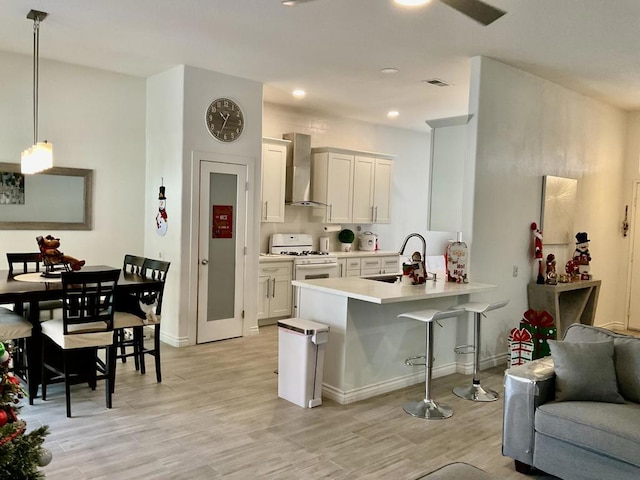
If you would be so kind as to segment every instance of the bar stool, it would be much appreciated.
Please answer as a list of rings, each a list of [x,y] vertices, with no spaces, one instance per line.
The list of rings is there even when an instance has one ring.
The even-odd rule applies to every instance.
[[[472,302],[456,305],[451,309],[474,313],[474,345],[466,345],[458,346],[453,350],[459,354],[474,353],[473,378],[471,386],[461,387],[455,387],[452,392],[459,397],[469,400],[481,402],[488,402],[497,400],[500,395],[496,392],[482,387],[479,377],[481,328],[481,318],[486,312],[504,307],[508,304],[509,300],[505,300],[492,303],[478,302]]]
[[[13,359],[14,373],[18,373],[21,377],[25,379],[28,385],[33,381],[34,376],[33,371],[36,367],[36,362],[32,356],[34,352],[30,341],[32,336],[32,324],[20,315],[6,308],[0,307],[0,342],[15,341],[20,343],[21,347],[25,347],[25,343],[30,343],[26,347],[26,357],[20,352],[16,352]],[[33,397],[29,396],[29,404],[33,405]],[[24,364],[26,359],[26,370]]]
[[[460,310],[449,310],[445,311],[433,310],[424,310],[399,314],[398,318],[409,318],[426,323],[426,339],[425,356],[411,357],[405,360],[405,364],[409,366],[421,365],[425,365],[425,396],[423,400],[407,402],[403,407],[404,411],[413,416],[428,419],[443,419],[451,417],[453,413],[452,409],[444,405],[441,405],[431,398],[431,387],[433,363],[433,322],[442,319],[458,316],[464,311]],[[413,361],[422,358],[426,359],[424,363],[416,363]]]

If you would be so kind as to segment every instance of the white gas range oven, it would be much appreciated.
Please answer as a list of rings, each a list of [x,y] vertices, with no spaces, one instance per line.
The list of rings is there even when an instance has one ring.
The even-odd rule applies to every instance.
[[[300,234],[273,234],[270,239],[269,253],[272,255],[289,255],[293,256],[293,280],[317,279],[322,278],[333,278],[338,277],[338,267],[337,258],[325,252],[323,253],[316,251],[313,247],[313,240],[311,235],[299,233]]]

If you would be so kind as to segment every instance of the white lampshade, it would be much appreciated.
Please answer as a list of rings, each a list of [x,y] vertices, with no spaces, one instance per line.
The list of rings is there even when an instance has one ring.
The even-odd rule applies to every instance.
[[[52,144],[47,142],[39,142],[21,153],[21,172],[24,174],[34,174],[50,168],[53,166],[53,155]]]

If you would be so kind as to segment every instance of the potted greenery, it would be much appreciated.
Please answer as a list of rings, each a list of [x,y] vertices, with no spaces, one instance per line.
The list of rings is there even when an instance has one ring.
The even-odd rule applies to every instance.
[[[343,229],[338,233],[338,238],[342,245],[342,251],[347,252],[351,251],[351,247],[354,240],[355,236],[354,232],[348,229]]]

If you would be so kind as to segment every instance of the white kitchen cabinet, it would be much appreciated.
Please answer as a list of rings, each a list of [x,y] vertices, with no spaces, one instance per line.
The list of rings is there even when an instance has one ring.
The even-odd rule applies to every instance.
[[[316,208],[313,213],[316,217],[319,213],[324,223],[346,223],[351,222],[352,214],[354,155],[328,151],[314,152],[312,149],[312,200],[326,205],[326,207]]]
[[[400,273],[401,269],[399,263],[399,255],[394,255],[396,256],[381,257],[381,273],[386,274],[391,274]]]
[[[262,203],[261,222],[285,222],[285,191],[286,169],[287,150],[288,146],[291,142],[287,140],[264,138],[262,149]]]
[[[393,161],[389,159],[355,155],[354,161],[353,206],[353,223],[390,223]]]
[[[292,312],[292,263],[288,261],[282,262],[265,262],[260,264],[259,270],[258,293],[258,305],[257,318],[260,319],[290,316]]]
[[[393,161],[388,159],[376,158],[375,163],[373,198],[373,211],[374,209],[373,223],[381,224],[391,222],[391,207],[392,189],[393,167]]]
[[[326,204],[326,208],[315,208],[313,215],[325,223],[390,223],[393,162],[390,155],[353,151],[325,147],[312,149],[312,197],[314,201]]]
[[[381,259],[376,257],[365,257],[361,259],[361,276],[365,276],[376,275],[381,273]]]
[[[357,257],[358,258],[346,258],[346,270],[344,276],[348,277],[353,276],[361,276],[361,258]]]

